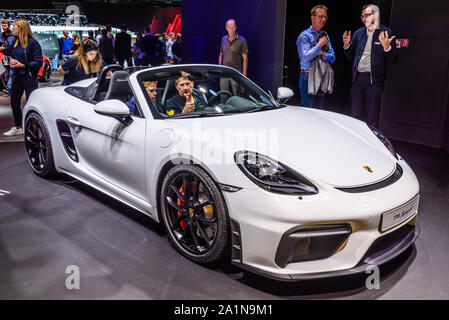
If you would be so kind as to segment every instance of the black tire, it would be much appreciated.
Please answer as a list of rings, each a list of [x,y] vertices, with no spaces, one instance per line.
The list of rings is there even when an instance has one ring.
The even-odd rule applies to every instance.
[[[50,63],[48,61],[44,61],[43,66],[43,75],[38,79],[42,82],[49,82],[51,79],[51,75],[52,71]]]
[[[47,178],[53,176],[57,173],[55,168],[53,155],[50,136],[46,124],[40,115],[36,113],[30,113],[27,117],[25,122],[24,133],[25,144],[28,160],[34,172],[39,176]]]
[[[191,165],[178,165],[168,171],[162,183],[160,199],[162,218],[172,244],[184,256],[198,263],[207,263],[219,260],[228,255],[230,251],[230,222],[223,196],[215,183],[205,171],[198,167]],[[184,186],[186,190],[192,190],[184,192]]]
[[[5,69],[6,69],[4,73],[0,75],[0,89],[6,89],[8,80],[9,80],[9,67],[5,67]],[[1,60],[0,63],[2,63]]]

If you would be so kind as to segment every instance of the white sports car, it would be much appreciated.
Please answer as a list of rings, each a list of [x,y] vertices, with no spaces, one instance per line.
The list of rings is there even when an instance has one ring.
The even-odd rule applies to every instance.
[[[122,69],[118,64],[104,67],[98,78],[84,80],[69,86],[44,88],[34,91],[24,109],[25,144],[30,165],[37,175],[44,177],[60,172],[80,180],[164,224],[174,247],[191,260],[200,263],[206,263],[228,257],[238,266],[274,279],[289,280],[335,276],[365,271],[368,265],[379,265],[395,257],[412,245],[418,235],[417,215],[419,200],[419,184],[413,171],[380,132],[353,118],[336,113],[281,104],[294,93],[288,88],[279,88],[275,99],[237,71],[227,67],[214,65],[185,65]]]

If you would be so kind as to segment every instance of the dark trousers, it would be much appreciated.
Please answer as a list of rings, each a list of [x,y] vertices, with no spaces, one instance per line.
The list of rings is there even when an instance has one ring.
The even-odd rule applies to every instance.
[[[151,55],[144,55],[144,57],[142,59],[142,66],[155,66],[155,57]]]
[[[13,112],[14,122],[16,127],[22,126],[22,116],[21,99],[24,91],[25,91],[27,100],[33,91],[38,88],[38,81],[37,76],[31,77],[27,75],[25,76],[21,76],[14,74],[12,82],[11,94],[10,98],[11,102],[11,107]]]
[[[117,60],[120,66],[124,67],[124,61],[126,60],[128,68],[129,67],[133,66],[132,65],[131,57],[127,58],[121,57],[117,57]]]
[[[113,58],[114,57],[103,57],[103,59],[106,64],[106,65],[115,64],[115,62]]]
[[[357,72],[351,87],[351,116],[363,121],[365,121],[370,125],[379,128],[380,111],[384,86],[384,82],[371,83],[370,73],[361,73]]]
[[[308,79],[309,73],[307,72],[301,72],[300,75],[299,81],[299,85],[301,97],[301,106],[307,107],[311,107],[319,109],[323,109],[324,102],[325,98],[325,95],[323,94],[314,95],[308,94]]]
[[[142,59],[135,58],[134,61],[134,65],[137,66],[142,66]]]

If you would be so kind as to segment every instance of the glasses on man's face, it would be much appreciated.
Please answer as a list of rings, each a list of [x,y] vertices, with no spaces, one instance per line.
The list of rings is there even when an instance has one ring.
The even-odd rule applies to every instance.
[[[368,14],[361,15],[361,18],[362,20],[365,19],[374,14],[374,11]]]
[[[327,22],[328,16],[326,15],[316,15],[314,16],[322,20],[326,20]]]

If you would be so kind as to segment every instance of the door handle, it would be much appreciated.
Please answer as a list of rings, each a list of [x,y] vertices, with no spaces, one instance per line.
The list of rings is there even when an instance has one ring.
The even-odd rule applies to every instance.
[[[81,126],[81,122],[77,119],[73,117],[68,117],[67,120],[68,123],[74,126]]]
[[[68,121],[66,122],[72,126],[75,133],[79,133],[81,131],[82,127],[81,123],[78,119],[69,116],[66,121]]]

